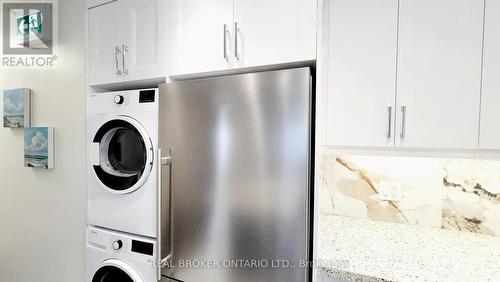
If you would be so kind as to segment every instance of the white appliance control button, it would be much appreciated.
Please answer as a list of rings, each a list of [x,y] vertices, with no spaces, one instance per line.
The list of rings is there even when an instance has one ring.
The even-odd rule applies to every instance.
[[[113,248],[114,250],[118,250],[122,248],[123,244],[121,240],[117,240],[113,242]]]
[[[124,100],[124,97],[121,95],[118,95],[114,96],[114,103],[117,104],[123,104]]]

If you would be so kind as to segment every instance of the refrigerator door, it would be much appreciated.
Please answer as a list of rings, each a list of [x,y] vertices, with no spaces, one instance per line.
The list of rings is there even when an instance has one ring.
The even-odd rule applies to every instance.
[[[172,221],[172,267],[163,269],[163,274],[175,279],[188,282],[208,281],[227,282],[263,281],[283,282],[304,281],[308,280],[308,270],[299,264],[309,258],[309,206],[311,139],[311,77],[309,68],[295,69],[230,76],[161,85],[160,104],[160,146],[163,151],[171,151],[172,160],[170,181]]]

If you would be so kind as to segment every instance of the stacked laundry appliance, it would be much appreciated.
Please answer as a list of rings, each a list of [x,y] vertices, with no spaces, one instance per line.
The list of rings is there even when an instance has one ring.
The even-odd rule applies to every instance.
[[[88,194],[86,262],[86,282],[150,282],[158,280],[156,255],[157,251],[157,169],[156,154],[158,146],[158,89],[146,89],[93,94],[88,95],[87,110],[87,176]]]

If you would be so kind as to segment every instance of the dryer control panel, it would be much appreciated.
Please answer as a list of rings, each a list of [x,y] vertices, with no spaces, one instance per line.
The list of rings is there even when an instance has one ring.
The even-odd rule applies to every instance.
[[[126,91],[120,91],[100,93],[93,93],[88,95],[87,100],[87,114],[117,113],[117,114],[121,113],[128,114],[131,112],[158,112],[158,105],[159,93],[157,88],[152,89],[132,90]]]

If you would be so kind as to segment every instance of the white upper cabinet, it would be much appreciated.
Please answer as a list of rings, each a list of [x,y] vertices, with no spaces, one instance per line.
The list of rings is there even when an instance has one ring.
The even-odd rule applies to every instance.
[[[326,145],[337,146],[426,148],[433,149],[478,149],[481,102],[481,72],[483,45],[484,0],[331,0],[327,2],[328,12],[327,38],[328,50],[326,113]],[[486,40],[484,54],[484,89],[481,125],[481,148],[500,149],[500,128],[496,105],[500,105],[500,78],[500,37],[500,3],[490,1],[486,11]]]
[[[400,14],[397,87],[397,146],[428,148],[452,148],[456,149],[477,148],[479,127],[481,68],[484,0],[400,0]]]
[[[122,29],[119,18],[121,16],[116,11],[121,10],[122,2],[117,1],[91,9],[88,14],[89,20],[89,27],[88,31],[89,35],[89,58],[90,62],[89,67],[91,85],[102,84],[119,81],[121,78],[120,63],[121,65],[121,54],[118,53],[119,49],[117,44],[122,36],[120,33]]]
[[[374,146],[381,147],[394,145],[395,102],[398,7],[398,0],[331,0],[328,4],[328,16],[329,24],[327,37],[329,58],[328,63],[327,127],[327,144],[337,146]]]
[[[311,60],[315,60],[316,40],[316,0],[275,0],[271,1],[255,0],[169,0],[170,9],[169,20],[171,24],[173,45],[171,49],[171,58],[172,64],[169,72],[172,76],[225,70],[237,67],[248,67]]]
[[[482,149],[500,149],[500,59],[500,1],[486,1],[485,27],[483,75],[483,88],[482,99],[479,147]]]
[[[171,35],[170,75],[176,75],[181,74],[207,72],[225,69],[229,67],[231,63],[231,44],[233,41],[232,33],[233,19],[233,0],[169,0],[169,19],[171,31]]]
[[[167,49],[167,22],[165,14],[167,10],[167,3],[163,0],[125,0],[126,5],[124,17],[129,20],[124,22],[122,27],[126,34],[122,48],[122,52],[124,52],[123,72],[128,75],[127,80],[137,80],[152,79],[166,76],[167,70],[167,58],[168,54]]]
[[[234,0],[234,11],[235,51],[233,55],[236,59],[238,67],[248,67],[311,60],[316,60],[316,18],[317,0]]]
[[[90,82],[92,86],[143,80],[164,80],[167,72],[167,26],[166,19],[167,5],[165,0],[119,0],[89,9],[89,60]]]

